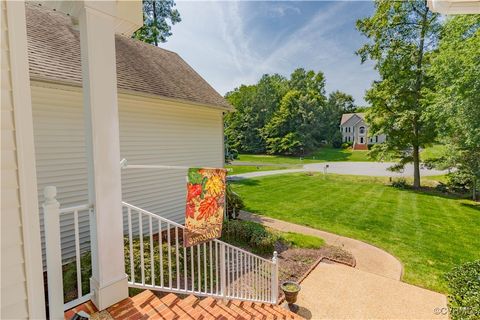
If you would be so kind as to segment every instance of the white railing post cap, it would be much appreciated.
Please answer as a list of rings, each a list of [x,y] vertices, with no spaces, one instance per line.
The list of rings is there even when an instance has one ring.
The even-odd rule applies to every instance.
[[[54,200],[57,195],[57,188],[54,186],[48,186],[44,188],[44,197],[49,200]]]

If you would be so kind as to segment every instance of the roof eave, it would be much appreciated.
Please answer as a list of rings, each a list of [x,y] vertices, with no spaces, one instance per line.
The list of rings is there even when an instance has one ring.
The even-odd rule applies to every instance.
[[[193,101],[185,99],[172,98],[164,96],[131,90],[126,89],[118,88],[118,93],[133,95],[142,97],[162,100],[171,102],[175,102],[185,104],[206,108],[214,109],[223,111],[228,112],[234,112],[235,108],[231,105],[227,106],[211,104],[206,104]],[[70,87],[74,87],[78,89],[82,89],[82,85],[75,81],[51,79],[35,75],[30,75],[30,81],[38,83],[43,83],[55,87],[59,88],[59,86],[65,87],[66,86]]]

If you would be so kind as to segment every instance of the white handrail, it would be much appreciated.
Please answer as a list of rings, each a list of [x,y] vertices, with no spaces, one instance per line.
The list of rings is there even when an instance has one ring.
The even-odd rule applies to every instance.
[[[121,202],[127,215],[126,223],[129,245],[127,246],[129,254],[125,256],[130,258],[129,286],[131,287],[178,293],[272,303],[276,303],[278,298],[278,266],[275,253],[272,261],[216,239],[186,249],[183,245],[183,230],[186,228],[182,225],[125,202]],[[141,279],[136,278],[137,272],[141,272]],[[158,241],[154,242],[152,237],[158,237]],[[145,248],[144,244],[149,244],[149,249]],[[149,259],[150,263],[145,263],[145,259]],[[135,220],[139,221],[133,226]],[[155,266],[159,266],[158,272]]]

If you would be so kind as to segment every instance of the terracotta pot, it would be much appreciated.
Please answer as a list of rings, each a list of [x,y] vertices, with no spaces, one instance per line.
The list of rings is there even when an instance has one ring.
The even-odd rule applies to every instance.
[[[286,300],[288,304],[294,304],[297,300],[298,292],[299,292],[301,288],[299,284],[295,282],[289,281],[285,281],[287,282],[282,283],[281,288],[285,295],[285,300]]]

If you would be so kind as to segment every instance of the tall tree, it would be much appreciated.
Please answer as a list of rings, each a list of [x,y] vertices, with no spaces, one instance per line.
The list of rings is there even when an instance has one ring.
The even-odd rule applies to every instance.
[[[371,40],[356,52],[361,56],[362,63],[369,59],[375,61],[375,66],[380,75],[380,80],[373,83],[372,88],[366,93],[366,99],[371,105],[367,117],[372,135],[387,134],[387,142],[375,146],[371,153],[376,157],[389,153],[400,159],[398,167],[403,167],[406,163],[413,162],[414,166],[414,187],[420,187],[420,149],[434,141],[435,136],[434,123],[425,115],[429,102],[424,95],[425,89],[433,88],[433,82],[427,75],[429,64],[428,53],[434,50],[438,44],[438,39],[440,28],[439,15],[430,11],[424,0],[407,0],[403,1],[375,0],[375,11],[373,16],[357,21],[357,29]]]
[[[279,107],[280,101],[288,89],[288,83],[285,78],[277,74],[270,75],[265,74],[256,85],[242,86],[226,94],[226,99],[236,108],[236,112],[230,113],[225,118],[226,125],[225,132],[229,145],[240,152],[259,153],[266,151],[265,142],[260,133],[261,129],[268,123],[273,115]]]
[[[470,185],[473,200],[477,199],[476,190],[480,182],[480,15],[465,15],[452,17],[447,20],[443,29],[439,49],[433,56],[430,73],[435,80],[436,86],[431,94],[435,102],[432,106],[432,119],[436,119],[439,126],[439,132],[447,144],[449,151],[446,155],[447,164],[456,169],[452,174],[464,178],[463,181]]]
[[[281,100],[280,107],[261,131],[266,144],[268,153],[277,154],[285,154],[292,155],[312,151],[319,146],[322,138],[321,133],[322,109],[325,108],[326,101],[325,92],[325,79],[322,72],[307,71],[302,68],[298,68],[292,73],[289,82],[289,91]]]
[[[175,7],[175,0],[143,0],[143,10],[144,24],[141,28],[134,32],[133,37],[145,42],[158,46],[159,43],[166,42],[168,37],[172,35],[171,26],[181,21],[180,13]]]

